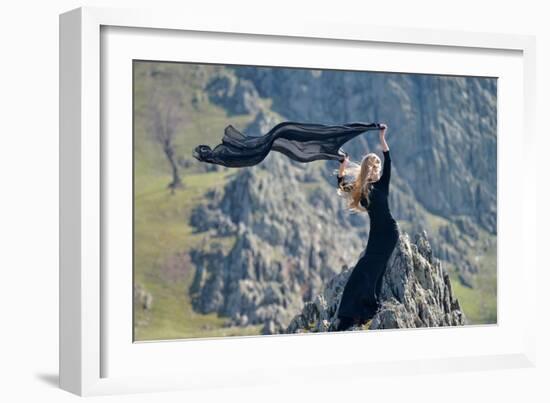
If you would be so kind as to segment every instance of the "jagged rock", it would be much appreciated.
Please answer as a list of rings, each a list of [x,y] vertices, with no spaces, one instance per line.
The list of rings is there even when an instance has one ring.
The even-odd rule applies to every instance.
[[[480,287],[480,281],[493,281],[490,276],[476,277],[477,257],[483,258],[496,241],[496,80],[471,77],[452,77],[284,68],[181,65],[177,70],[164,64],[152,64],[144,70],[158,83],[166,82],[190,96],[196,112],[210,115],[209,101],[221,106],[230,116],[243,113],[255,118],[244,131],[248,135],[261,135],[282,120],[308,121],[335,124],[352,121],[386,121],[389,125],[389,141],[393,156],[392,187],[390,202],[392,212],[409,233],[427,229],[433,252],[450,271],[456,269],[463,285]],[[193,307],[200,312],[225,312],[226,301],[241,292],[238,282],[243,280],[258,284],[242,292],[264,294],[266,277],[289,282],[289,292],[300,296],[302,303],[313,300],[343,264],[354,264],[368,237],[368,218],[366,214],[349,214],[335,195],[335,161],[322,161],[305,164],[296,163],[283,156],[273,153],[259,166],[240,170],[226,187],[207,193],[206,204],[192,213],[191,223],[195,231],[210,233],[209,247],[203,250],[196,248],[192,255],[197,270],[193,287]],[[377,135],[365,134],[344,145],[354,161],[358,161],[366,151],[380,152]],[[242,312],[235,312],[228,322],[240,325],[260,317],[249,313],[260,309],[262,298],[253,304],[245,294]],[[179,164],[197,173],[233,169],[183,158]],[[240,234],[241,224],[249,228],[251,242],[231,244]],[[214,147],[222,133],[196,129]],[[275,331],[279,324],[272,318],[263,323],[267,331]],[[284,298],[282,302],[299,311],[303,307]],[[246,252],[242,249],[263,248],[263,253]],[[228,120],[236,126],[248,118]],[[217,252],[216,241],[227,245]],[[138,117],[145,112],[138,111],[137,125],[145,121]],[[149,147],[148,143],[137,142],[136,147]],[[268,308],[269,315],[276,315],[277,309]],[[138,155],[154,155],[149,152]],[[156,158],[149,163],[157,164]]]
[[[260,107],[258,100],[259,98],[256,88],[249,80],[237,79],[232,75],[222,71],[220,75],[216,76],[207,84],[206,89],[210,101],[223,107],[231,114],[237,115],[242,114],[255,114],[259,111]]]
[[[202,313],[216,312],[230,318],[232,325],[242,325],[244,316],[247,324],[263,324],[263,333],[282,332],[307,301],[312,301],[343,264],[353,264],[368,237],[368,220],[365,215],[348,214],[334,193],[336,187],[317,186],[308,193],[303,191],[303,169],[288,163],[286,156],[272,153],[258,166],[240,169],[224,189],[207,195],[210,201],[206,206],[199,206],[192,212],[191,223],[197,231],[210,231],[214,237],[235,236],[237,240],[229,252],[214,248],[192,250],[191,258],[197,269],[192,289],[192,301],[194,309]],[[460,261],[459,249],[444,245],[445,257]],[[419,243],[422,253],[430,259],[433,253],[429,244]],[[328,317],[315,325],[318,330],[332,325]],[[289,189],[300,187],[300,191],[289,193]],[[397,184],[393,187],[397,194],[401,189]],[[432,279],[420,277],[420,282]],[[317,301],[318,307],[322,306],[323,301]],[[333,248],[329,245],[346,245]]]
[[[455,217],[454,221],[459,231],[469,236],[471,239],[476,240],[479,238],[479,231],[472,221],[471,217],[465,216]]]
[[[277,331],[287,326],[292,318],[302,308],[303,303],[320,291],[325,281],[334,276],[339,267],[353,256],[358,255],[362,247],[362,241],[354,231],[344,231],[350,227],[350,216],[340,216],[343,206],[336,197],[336,187],[316,186],[309,193],[303,190],[305,185],[312,176],[304,173],[318,171],[312,164],[290,164],[288,157],[273,152],[260,164],[253,167],[240,169],[221,192],[209,197],[211,201],[205,206],[199,206],[191,213],[191,224],[197,232],[207,231],[212,234],[209,243],[217,237],[232,236],[237,240],[228,252],[212,246],[196,248],[189,254],[197,270],[191,291],[193,308],[202,313],[214,312],[229,317],[232,324],[241,326],[244,315],[248,324],[264,324],[264,332]],[[343,251],[329,246],[335,243],[347,246]],[[265,119],[269,119],[268,115],[259,113]],[[253,124],[262,126],[261,121]]]
[[[269,111],[260,110],[257,114],[254,120],[247,126],[246,133],[247,136],[260,136],[266,133],[274,126],[278,123],[280,119],[272,113],[267,112]]]
[[[200,205],[191,212],[190,221],[191,225],[195,227],[195,230],[199,232],[206,231],[212,228],[216,228],[218,236],[224,236],[232,234],[237,230],[235,224],[225,215],[218,210],[210,208],[208,205]]]
[[[458,301],[453,294],[449,277],[439,260],[435,258],[425,232],[417,235],[414,242],[410,242],[408,234],[402,232],[397,245],[388,262],[387,270],[384,276],[380,295],[381,305],[378,311],[368,324],[368,329],[404,328],[465,325],[465,317],[460,308]],[[301,313],[295,316],[283,333],[320,332],[335,330],[338,321],[336,315],[343,289],[351,272],[350,267],[345,269],[328,282],[323,290],[311,301],[306,303]],[[363,328],[356,325],[352,330]]]
[[[252,82],[260,96],[272,99],[271,109],[290,120],[336,123],[347,121],[376,119],[390,123],[389,134],[392,150],[398,158],[394,158],[395,172],[413,186],[411,195],[428,210],[444,216],[468,215],[492,234],[496,234],[496,183],[497,101],[496,80],[472,77],[453,77],[407,74],[373,74],[369,72],[346,72],[326,70],[315,76],[308,69],[243,67],[235,70],[237,77]],[[376,136],[362,136],[349,142],[346,147],[353,159],[359,159],[368,145],[376,145]]]
[[[193,250],[190,257],[197,268],[192,290],[192,302],[195,309],[202,313],[216,312],[229,317],[234,324],[238,325],[245,314],[249,324],[264,324],[265,331],[284,328],[303,305],[303,301],[308,300],[322,288],[324,281],[332,277],[346,260],[360,252],[362,243],[355,233],[341,230],[350,226],[348,217],[340,217],[338,213],[343,208],[335,196],[336,187],[317,186],[309,194],[304,191],[305,184],[321,171],[313,164],[291,164],[286,156],[272,152],[262,163],[252,167],[240,169],[228,184],[204,207],[198,207],[192,212],[191,223],[197,231],[210,231],[216,236],[234,235],[237,241],[227,254],[214,248]],[[271,115],[260,112],[246,132],[254,134],[265,130],[273,124]],[[345,252],[326,247],[336,242],[347,245]]]

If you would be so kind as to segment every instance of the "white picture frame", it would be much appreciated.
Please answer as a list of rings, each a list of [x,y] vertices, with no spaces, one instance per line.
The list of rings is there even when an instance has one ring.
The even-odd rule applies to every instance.
[[[386,374],[474,370],[533,366],[535,361],[535,284],[526,280],[536,277],[537,265],[533,249],[536,220],[534,191],[514,193],[512,182],[523,189],[536,189],[536,177],[512,172],[507,163],[513,157],[527,161],[534,148],[535,39],[531,36],[387,27],[300,19],[283,24],[262,20],[200,18],[156,10],[81,8],[60,15],[60,386],[78,395],[89,395],[248,385],[263,383],[285,383]],[[177,60],[173,45],[185,43],[196,60],[273,65],[272,51],[243,52],[238,43],[288,51],[286,56],[279,53],[281,65],[288,65],[308,48],[311,57],[295,62],[304,67],[368,67],[373,70],[476,75],[499,77],[498,174],[508,181],[498,181],[498,288],[498,325],[455,328],[325,334],[245,337],[136,343],[129,339],[131,317],[127,317],[132,285],[128,284],[128,253],[113,252],[110,242],[128,246],[128,216],[105,213],[123,209],[130,183],[123,185],[128,175],[126,131],[132,104],[128,104],[128,59]],[[344,66],[330,65],[311,46],[351,56]],[[521,298],[521,326],[511,320],[518,311],[510,297]],[[207,53],[208,46],[219,46],[220,41],[234,41],[233,46],[218,47],[216,55]],[[122,162],[114,166],[109,155],[115,149],[122,154]],[[317,353],[322,349],[339,349],[341,354],[328,357]],[[364,61],[360,56],[367,51],[384,57]],[[401,57],[419,54],[423,56],[405,64]],[[116,260],[124,268],[116,273],[109,269]],[[352,354],[358,346],[366,346],[363,353]],[[137,366],[141,361],[146,369]]]

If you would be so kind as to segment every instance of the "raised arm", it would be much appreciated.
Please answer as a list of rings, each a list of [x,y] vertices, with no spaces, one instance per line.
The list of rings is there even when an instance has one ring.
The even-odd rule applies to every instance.
[[[386,131],[388,126],[382,123],[382,129],[380,132],[380,141],[382,148],[384,159],[382,173],[379,183],[386,192],[387,194],[389,191],[389,186],[391,174],[391,158],[389,148],[385,138]]]
[[[385,124],[381,124],[381,129],[379,134],[381,146],[382,146],[382,151],[384,152],[389,151],[389,148],[385,138],[386,133],[387,129],[387,125]]]

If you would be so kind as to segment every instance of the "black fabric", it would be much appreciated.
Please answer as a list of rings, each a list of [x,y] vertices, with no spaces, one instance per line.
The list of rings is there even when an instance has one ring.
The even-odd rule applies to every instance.
[[[292,122],[288,121],[277,124],[263,136],[246,136],[230,125],[225,128],[222,143],[216,146],[213,150],[207,145],[198,145],[193,151],[193,156],[200,161],[231,167],[242,167],[255,165],[261,162],[271,150],[280,152],[292,159],[301,162],[310,162],[316,160],[334,160],[343,161],[346,154],[340,147],[349,140],[369,130],[380,130],[380,124],[355,122],[341,125],[327,125],[321,124]]]
[[[353,319],[352,318],[344,317],[340,317],[339,320],[338,327],[337,325],[336,331],[342,331],[346,330],[351,327],[354,323]]]
[[[359,258],[349,277],[343,292],[338,312],[338,317],[358,319],[364,322],[372,318],[378,309],[380,289],[388,260],[396,245],[399,237],[399,228],[390,211],[388,201],[391,172],[391,159],[389,151],[384,153],[384,163],[381,178],[372,184],[369,194],[369,204],[363,196],[360,203],[366,208],[370,218],[370,225],[369,238],[366,246]],[[338,185],[342,190],[350,189],[344,178],[338,176]]]

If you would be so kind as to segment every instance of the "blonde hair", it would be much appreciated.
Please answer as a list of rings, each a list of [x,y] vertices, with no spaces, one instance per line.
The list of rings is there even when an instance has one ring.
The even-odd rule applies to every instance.
[[[352,176],[354,179],[338,187],[337,193],[347,199],[349,209],[353,212],[362,212],[366,210],[361,204],[361,199],[365,197],[368,207],[369,201],[370,185],[380,179],[381,171],[381,159],[374,153],[367,153],[362,159],[360,165],[350,160],[344,170],[344,176]]]

